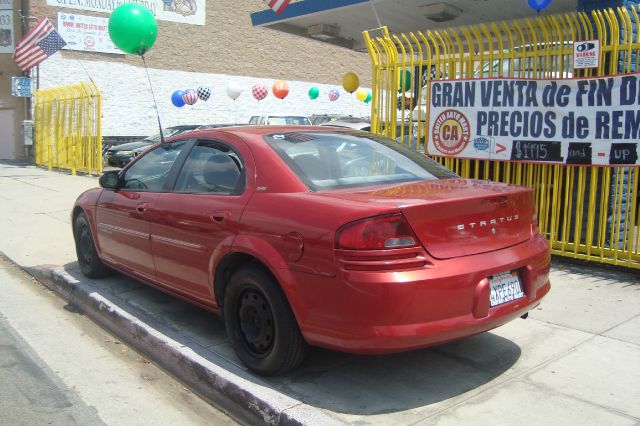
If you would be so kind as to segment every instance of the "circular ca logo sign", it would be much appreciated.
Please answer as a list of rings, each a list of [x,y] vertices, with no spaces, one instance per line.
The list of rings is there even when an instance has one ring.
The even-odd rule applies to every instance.
[[[442,112],[435,120],[432,135],[432,139],[437,150],[447,155],[455,155],[463,151],[466,147],[470,140],[470,132],[469,123],[467,119],[460,111],[449,109]]]

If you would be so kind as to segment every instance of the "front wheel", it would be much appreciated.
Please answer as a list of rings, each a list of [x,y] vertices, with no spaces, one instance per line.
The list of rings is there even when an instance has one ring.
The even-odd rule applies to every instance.
[[[302,336],[284,293],[273,277],[263,268],[256,266],[249,266],[239,270],[231,277],[224,300],[224,316],[227,332],[234,350],[239,357],[251,370],[264,375],[276,375],[285,373],[297,367],[303,360],[307,351],[307,345]]]
[[[82,273],[89,278],[97,278],[105,276],[110,272],[109,268],[101,261],[98,255],[87,217],[84,213],[80,213],[77,217],[74,224],[74,235],[77,257]]]

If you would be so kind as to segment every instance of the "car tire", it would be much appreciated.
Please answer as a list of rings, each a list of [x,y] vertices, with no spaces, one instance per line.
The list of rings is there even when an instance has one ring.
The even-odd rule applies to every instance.
[[[83,274],[89,278],[97,278],[105,276],[109,274],[110,270],[100,259],[98,255],[87,217],[84,213],[80,213],[77,217],[74,224],[74,237],[78,261]]]
[[[297,323],[282,289],[268,271],[256,265],[240,268],[231,278],[225,294],[223,311],[226,329],[232,345],[237,355],[252,371],[264,375],[277,375],[286,373],[299,365],[306,355],[308,347],[301,334]]]

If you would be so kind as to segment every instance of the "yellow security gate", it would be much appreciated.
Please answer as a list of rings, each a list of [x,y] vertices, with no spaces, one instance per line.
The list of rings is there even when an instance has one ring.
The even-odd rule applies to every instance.
[[[93,174],[102,173],[101,99],[100,93],[94,83],[82,83],[76,85],[44,90],[40,90],[35,93],[35,161],[37,165],[71,171],[74,175],[77,171]]]
[[[460,158],[428,150],[429,107],[432,99],[430,85],[440,80],[508,78],[519,79],[562,79],[574,77],[611,76],[639,71],[640,35],[637,30],[638,9],[617,8],[586,13],[575,13],[412,33],[390,34],[386,28],[363,32],[372,62],[373,86],[372,113],[372,131],[387,135],[433,157],[463,177],[499,181],[529,186],[534,189],[540,230],[550,241],[553,254],[636,268],[640,268],[638,219],[640,215],[638,206],[639,168],[635,166],[586,166]],[[574,69],[574,41],[599,40],[599,64],[597,68]]]

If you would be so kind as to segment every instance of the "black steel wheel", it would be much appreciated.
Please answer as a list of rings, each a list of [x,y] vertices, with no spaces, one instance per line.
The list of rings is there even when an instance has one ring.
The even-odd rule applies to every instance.
[[[223,308],[226,328],[232,345],[239,358],[252,370],[262,375],[274,375],[286,373],[299,365],[303,360],[307,351],[307,346],[299,330],[297,323],[286,298],[279,285],[268,271],[258,266],[250,266],[238,270],[231,278],[225,295]]]
[[[82,273],[89,278],[98,278],[107,275],[110,271],[108,267],[102,262],[98,256],[91,230],[85,213],[80,213],[77,217],[74,224],[74,235],[77,257]]]

